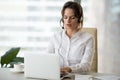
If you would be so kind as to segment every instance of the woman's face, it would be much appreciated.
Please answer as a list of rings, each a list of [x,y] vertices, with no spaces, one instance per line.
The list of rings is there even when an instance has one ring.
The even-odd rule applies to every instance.
[[[64,12],[63,18],[64,24],[64,28],[68,30],[69,29],[73,30],[77,30],[78,29],[79,21],[78,23],[78,19],[79,18],[75,17],[74,11],[72,9],[68,8],[66,8]]]

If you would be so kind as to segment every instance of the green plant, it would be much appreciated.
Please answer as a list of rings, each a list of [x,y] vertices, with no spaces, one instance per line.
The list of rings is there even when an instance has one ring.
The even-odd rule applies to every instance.
[[[16,57],[8,64],[10,64],[10,68],[13,68],[14,66],[14,64],[19,63],[24,63],[24,58],[22,57]]]
[[[13,61],[16,57],[20,49],[20,47],[15,47],[17,48],[12,48],[6,52],[2,57],[1,55],[1,67],[5,66],[4,65],[4,63],[6,68],[7,66],[7,65]]]

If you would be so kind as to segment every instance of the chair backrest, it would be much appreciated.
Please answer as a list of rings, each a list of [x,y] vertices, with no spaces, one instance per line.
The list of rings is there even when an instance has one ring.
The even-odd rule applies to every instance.
[[[98,59],[97,54],[98,56],[97,51],[97,29],[95,28],[83,28],[82,30],[83,32],[87,32],[93,35],[95,42],[94,46],[95,54],[94,55],[92,64],[91,69],[92,72],[97,72],[98,63],[97,65],[98,61]]]

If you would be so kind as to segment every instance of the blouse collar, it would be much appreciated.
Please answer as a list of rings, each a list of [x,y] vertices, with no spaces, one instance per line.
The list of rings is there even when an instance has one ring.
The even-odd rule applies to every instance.
[[[71,38],[71,39],[77,37],[79,37],[82,32],[80,30],[78,31],[74,34],[73,35]],[[63,36],[68,37],[65,30],[64,30],[62,35],[65,35]]]

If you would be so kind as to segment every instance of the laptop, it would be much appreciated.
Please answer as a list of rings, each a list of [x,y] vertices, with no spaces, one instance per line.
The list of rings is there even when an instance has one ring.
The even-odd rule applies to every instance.
[[[24,76],[27,78],[36,78],[43,79],[56,80],[60,80],[60,66],[59,55],[55,54],[45,53],[26,53],[24,56],[24,66],[25,64],[24,72]]]

